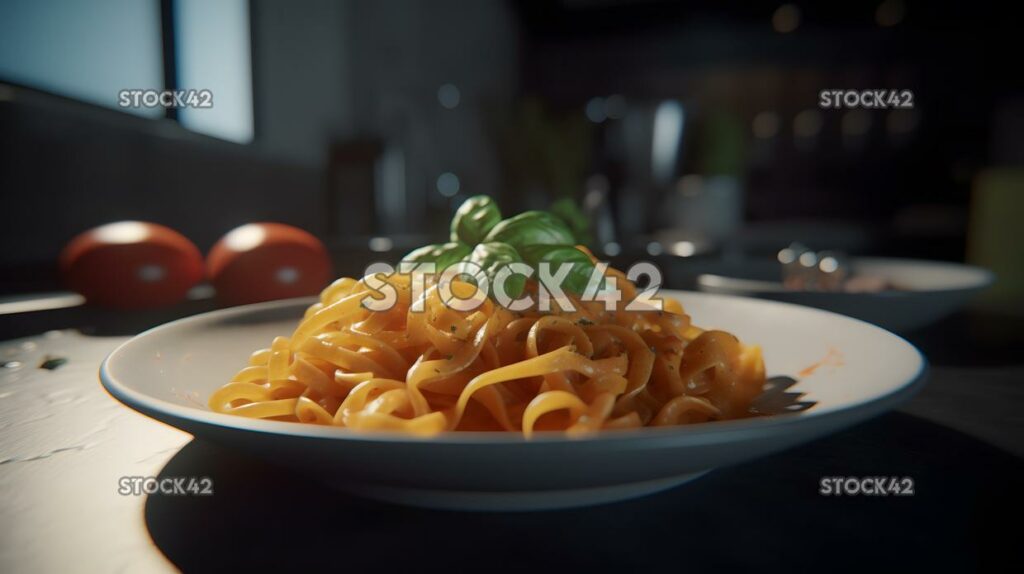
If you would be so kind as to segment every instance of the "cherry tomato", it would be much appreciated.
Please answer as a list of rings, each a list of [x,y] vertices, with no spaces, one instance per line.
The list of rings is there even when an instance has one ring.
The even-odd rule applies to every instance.
[[[320,241],[304,230],[280,223],[250,223],[232,230],[216,243],[207,256],[207,272],[217,292],[217,298],[227,304],[235,305],[316,294],[325,287],[332,276],[332,266],[326,249]]]
[[[62,274],[68,286],[85,297],[89,303],[112,308],[133,309],[170,305],[183,299],[190,288],[203,278],[203,262],[201,253],[194,244],[178,232],[158,224],[136,221],[121,221],[93,228],[73,238],[62,251],[59,260]]]

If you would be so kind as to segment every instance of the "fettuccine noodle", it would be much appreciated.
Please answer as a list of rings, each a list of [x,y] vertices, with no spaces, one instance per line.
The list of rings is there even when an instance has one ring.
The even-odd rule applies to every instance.
[[[561,431],[575,437],[610,429],[686,424],[748,416],[750,405],[764,387],[765,371],[759,347],[742,345],[731,333],[695,327],[676,300],[664,299],[664,311],[625,311],[624,304],[609,312],[601,301],[585,302],[571,297],[575,311],[512,312],[487,299],[474,311],[459,311],[443,304],[437,284],[430,284],[420,297],[423,311],[414,311],[410,276],[397,274],[382,278],[398,292],[397,303],[387,311],[369,311],[361,303],[374,294],[365,280],[342,278],[326,288],[290,337],[276,337],[269,348],[253,352],[248,365],[211,396],[208,404],[213,411],[248,417],[344,427],[358,431],[391,431],[424,436],[450,431],[509,431],[530,436],[539,431]],[[608,270],[618,275],[625,302],[634,299],[636,289],[620,272]]]

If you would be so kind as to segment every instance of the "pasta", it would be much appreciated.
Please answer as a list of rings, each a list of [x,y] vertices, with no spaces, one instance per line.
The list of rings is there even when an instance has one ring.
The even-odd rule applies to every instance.
[[[325,289],[290,337],[276,337],[269,348],[256,351],[232,380],[211,395],[208,406],[214,411],[248,417],[344,427],[358,431],[389,431],[427,436],[449,431],[508,431],[530,436],[542,431],[561,431],[573,437],[610,429],[687,424],[748,416],[749,408],[764,386],[765,372],[759,347],[743,345],[729,332],[696,328],[677,301],[664,299],[664,311],[626,311],[622,303],[609,312],[601,301],[583,301],[570,294],[574,310],[513,312],[487,299],[475,310],[461,311],[444,304],[438,284],[431,279],[420,297],[414,301],[411,276],[397,273],[375,277],[393,287],[398,298],[390,310],[370,311],[362,303],[377,294],[365,279],[341,278]],[[636,296],[636,289],[618,270],[607,271],[617,275],[626,301]]]

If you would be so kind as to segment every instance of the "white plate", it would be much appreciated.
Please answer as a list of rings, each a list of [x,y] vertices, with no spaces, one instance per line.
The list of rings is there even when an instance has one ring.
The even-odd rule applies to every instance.
[[[289,467],[358,495],[420,506],[467,509],[518,510],[580,506],[634,497],[675,486],[714,468],[761,456],[807,441],[881,413],[909,397],[922,384],[927,363],[910,343],[873,325],[836,314],[788,304],[727,296],[665,291],[680,300],[699,326],[730,330],[745,341],[762,345],[769,375],[799,378],[795,385],[777,384],[760,406],[782,414],[740,420],[610,432],[578,440],[545,433],[529,441],[514,433],[451,433],[425,439],[393,434],[359,434],[346,429],[251,419],[211,412],[205,406],[206,398],[236,372],[254,349],[266,347],[275,335],[290,333],[310,300],[290,300],[227,309],[179,320],[142,333],[113,351],[99,370],[104,387],[117,399],[136,410],[195,435]]]
[[[975,295],[992,284],[995,275],[986,269],[957,263],[893,258],[853,258],[850,265],[854,274],[882,278],[899,289],[874,293],[817,292],[787,290],[781,285],[779,264],[772,262],[743,263],[735,265],[723,264],[721,270],[711,270],[698,276],[697,285],[702,292],[751,296],[811,306],[840,313],[864,320],[897,332],[908,332],[942,319],[962,307]]]

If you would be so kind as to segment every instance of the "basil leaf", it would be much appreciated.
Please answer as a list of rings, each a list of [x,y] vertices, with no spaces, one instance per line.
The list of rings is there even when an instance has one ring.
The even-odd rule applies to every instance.
[[[516,249],[506,243],[494,242],[486,242],[478,245],[474,248],[468,260],[480,266],[483,271],[491,282],[490,293],[496,293],[494,286],[498,271],[511,263],[519,263],[523,261]],[[525,287],[526,279],[524,275],[516,273],[509,276],[505,282],[505,292],[514,299],[518,298],[522,293]]]
[[[460,241],[468,245],[473,246],[483,241],[487,235],[501,220],[501,214],[496,204],[489,196],[479,195],[467,199],[457,210],[451,223],[451,231],[450,235],[451,241]]]
[[[528,211],[511,218],[500,221],[488,234],[485,240],[489,242],[499,242],[506,243],[521,251],[524,247],[532,245],[571,245],[575,242],[573,235],[566,224],[558,217],[547,212],[537,211]]]
[[[530,245],[521,249],[520,253],[525,261],[535,268],[539,281],[539,264],[544,261],[551,265],[550,273],[555,274],[559,265],[565,263],[572,264],[572,269],[563,281],[561,287],[577,294],[582,294],[588,284],[595,267],[592,261],[588,255],[575,247],[570,245]]]
[[[467,244],[456,242],[428,245],[414,250],[403,257],[402,261],[418,263],[426,263],[431,262],[435,263],[436,269],[436,273],[440,274],[448,267],[460,261],[471,253],[471,249]]]

